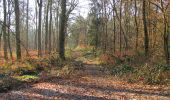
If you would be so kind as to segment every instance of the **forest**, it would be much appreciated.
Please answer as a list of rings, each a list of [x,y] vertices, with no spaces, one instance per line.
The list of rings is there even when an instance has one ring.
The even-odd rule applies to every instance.
[[[170,0],[0,0],[0,99],[5,100],[170,100],[170,38]]]

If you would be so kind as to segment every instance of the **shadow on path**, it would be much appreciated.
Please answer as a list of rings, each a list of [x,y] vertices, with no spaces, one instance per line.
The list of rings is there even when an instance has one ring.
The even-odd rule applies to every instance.
[[[81,81],[81,83],[77,81],[68,80],[60,79],[56,79],[52,81],[51,82],[57,85],[70,86],[81,88],[88,89],[92,89],[103,92],[103,93],[118,92],[129,93],[142,95],[151,96],[161,96],[170,97],[170,94],[168,93],[162,93],[150,92],[138,90],[127,89],[119,87],[114,87],[116,88],[108,86],[106,87],[100,86],[96,84],[98,83],[92,84],[82,83]]]

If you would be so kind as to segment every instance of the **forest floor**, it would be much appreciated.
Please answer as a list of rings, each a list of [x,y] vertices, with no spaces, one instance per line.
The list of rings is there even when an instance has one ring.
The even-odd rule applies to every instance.
[[[97,62],[87,59],[81,57],[80,53],[74,53],[75,60],[84,62],[80,65],[82,66],[77,75],[72,76],[68,77],[55,77],[55,76],[50,78],[31,85],[27,85],[23,86],[22,87],[15,90],[10,91],[7,93],[1,93],[0,95],[0,99],[5,100],[170,100],[170,87],[166,86],[154,86],[138,84],[132,84],[122,81],[119,79],[110,75],[108,70],[106,70],[102,67],[101,66],[96,64]]]

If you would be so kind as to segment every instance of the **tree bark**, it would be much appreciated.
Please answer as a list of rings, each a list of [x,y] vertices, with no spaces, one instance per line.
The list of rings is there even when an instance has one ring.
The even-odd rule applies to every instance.
[[[26,30],[26,47],[28,50],[29,46],[29,40],[28,36],[29,32],[29,0],[27,0],[27,13],[26,26],[27,27]],[[27,55],[28,55],[28,54],[27,53]]]
[[[144,33],[144,43],[145,51],[145,55],[148,55],[149,47],[149,39],[147,25],[146,12],[146,0],[143,0],[143,19]]]
[[[138,49],[138,41],[139,31],[137,17],[137,10],[138,12],[137,5],[137,0],[135,0],[135,22],[136,34],[136,44],[135,49],[137,53]]]
[[[65,32],[66,18],[66,0],[62,0],[61,3],[61,9],[60,24],[60,28],[59,43],[59,54],[61,59],[65,60]]]
[[[120,53],[122,50],[122,0],[120,2],[120,18],[119,22],[120,28],[120,36],[119,39],[120,37],[119,41],[120,39],[119,43],[120,41],[119,47]]]
[[[3,6],[4,14],[4,18],[3,29],[3,33],[4,47],[4,57],[7,61],[8,57],[7,52],[8,54],[7,49],[7,36],[6,31],[7,33],[6,28],[6,18],[7,20],[6,11],[6,0],[3,0]]]
[[[51,51],[51,47],[52,49],[51,44],[51,40],[52,28],[52,0],[50,0],[50,16],[49,29],[49,51],[48,51],[50,55]]]
[[[114,54],[116,51],[116,10],[115,12],[116,5],[115,0],[113,0],[113,6],[112,4],[113,8],[113,13],[114,23],[113,21],[114,25],[114,42],[113,40],[114,44],[113,48],[114,50]]]
[[[17,0],[14,1],[15,5],[15,19],[16,23],[15,21],[16,25],[16,28],[15,26],[16,32],[16,50],[17,60],[21,59],[21,53],[20,40],[20,14],[19,5],[19,1]]]
[[[49,19],[48,21],[49,11],[49,2],[51,1],[47,0],[47,6],[46,11],[46,15],[45,28],[45,53],[47,53],[48,47],[48,41],[49,29],[48,30],[49,27],[48,26],[49,22],[48,24]]]
[[[38,56],[41,57],[42,55],[41,41],[41,25],[42,21],[41,23],[42,17],[42,0],[39,0],[38,5],[39,5],[39,19],[38,24],[39,22],[38,27]],[[37,0],[37,1],[38,1],[38,0]]]
[[[8,45],[10,53],[11,60],[13,57],[12,48],[11,47],[10,36],[10,32],[11,18],[11,6],[9,0],[8,3],[8,26],[9,24],[8,29]]]

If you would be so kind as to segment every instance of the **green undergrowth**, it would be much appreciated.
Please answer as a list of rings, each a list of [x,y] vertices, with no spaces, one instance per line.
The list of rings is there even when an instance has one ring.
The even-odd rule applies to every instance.
[[[111,71],[112,75],[116,76],[131,83],[139,83],[153,85],[166,85],[170,84],[170,66],[167,66],[163,64],[159,64],[161,63],[159,62],[156,63],[151,60],[147,59],[146,58],[144,55],[140,54],[141,55],[127,56],[122,59],[116,58],[115,60],[115,64],[106,64],[102,65],[105,66]]]
[[[130,65],[124,64],[118,66],[114,66],[110,68],[112,72],[112,75],[116,76],[123,79],[124,80],[128,81],[126,82],[135,83],[140,83],[154,85],[158,85],[156,84],[163,85],[170,84],[170,69],[166,66],[160,65],[150,66],[146,64],[142,66],[138,67],[134,67]]]

